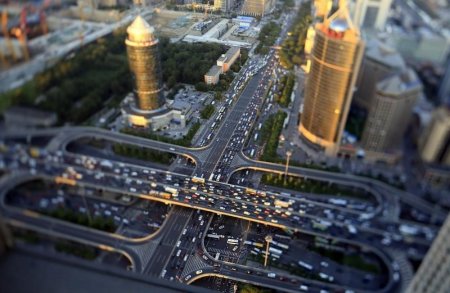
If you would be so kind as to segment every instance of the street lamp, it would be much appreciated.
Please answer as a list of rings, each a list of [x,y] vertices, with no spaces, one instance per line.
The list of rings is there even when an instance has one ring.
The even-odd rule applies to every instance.
[[[286,179],[288,174],[288,170],[290,158],[292,154],[292,151],[288,150],[286,153],[287,158],[286,163],[285,170],[284,174],[285,176],[284,178],[286,184]]]
[[[269,253],[269,249],[270,243],[271,243],[273,239],[271,235],[267,235],[265,238],[266,243],[267,242],[265,258],[264,265],[265,268],[267,265],[268,257]]]

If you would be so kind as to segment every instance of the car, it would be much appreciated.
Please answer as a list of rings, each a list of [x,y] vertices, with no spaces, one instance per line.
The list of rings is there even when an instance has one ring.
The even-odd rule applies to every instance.
[[[319,264],[323,267],[328,267],[329,265],[327,262],[323,261]]]
[[[196,275],[198,275],[204,272],[201,270],[197,270],[196,273]]]
[[[190,275],[186,276],[185,279],[186,281],[190,279],[192,276]]]
[[[266,275],[270,278],[275,278],[276,276],[276,274],[271,272]]]
[[[299,289],[303,291],[308,291],[308,286],[304,285],[300,285]]]

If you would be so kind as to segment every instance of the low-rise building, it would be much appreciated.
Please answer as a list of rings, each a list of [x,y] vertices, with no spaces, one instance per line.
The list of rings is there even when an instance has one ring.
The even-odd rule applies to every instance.
[[[219,78],[221,73],[222,73],[222,69],[220,66],[214,65],[213,65],[208,72],[204,75],[205,83],[210,85],[211,84],[215,85],[216,84],[219,82]]]
[[[220,66],[223,73],[227,72],[230,68],[232,64],[236,61],[240,54],[240,48],[238,47],[231,47],[226,53],[221,55],[218,59],[217,62],[217,66]]]

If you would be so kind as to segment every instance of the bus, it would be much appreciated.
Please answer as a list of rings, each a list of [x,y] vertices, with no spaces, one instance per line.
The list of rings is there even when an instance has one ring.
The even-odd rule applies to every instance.
[[[253,195],[257,193],[258,192],[254,189],[250,188],[246,188],[245,191],[248,195],[249,194]]]
[[[164,189],[165,191],[170,193],[174,196],[177,196],[178,194],[178,190],[175,188],[167,186],[165,186]]]
[[[289,246],[285,244],[281,243],[278,242],[273,240],[271,243],[274,245],[284,249],[287,250],[289,249]]]
[[[328,200],[329,203],[337,205],[344,206],[347,204],[347,200],[342,199],[338,199],[332,198]]]
[[[253,246],[261,248],[264,246],[263,243],[253,242]]]
[[[278,238],[283,239],[289,240],[292,238],[286,235],[276,234],[274,236]]]
[[[227,240],[227,244],[232,245],[237,245],[239,244],[239,240],[230,238],[230,239]]]
[[[205,179],[201,177],[193,176],[195,177],[192,177],[191,181],[195,183],[199,183],[203,184],[205,183]]]
[[[301,261],[298,261],[299,266],[300,266],[305,269],[309,271],[312,271],[313,270],[313,266],[300,260]]]
[[[212,129],[216,126],[216,122],[215,122],[211,125],[211,129]]]
[[[272,254],[276,254],[280,255],[284,252],[282,250],[271,247],[269,247],[269,252]]]
[[[313,228],[315,228],[323,231],[330,227],[333,224],[330,222],[322,220],[318,221],[317,220],[313,220],[312,223]]]
[[[220,235],[214,234],[207,234],[207,237],[209,238],[218,239],[216,240],[220,239]]]

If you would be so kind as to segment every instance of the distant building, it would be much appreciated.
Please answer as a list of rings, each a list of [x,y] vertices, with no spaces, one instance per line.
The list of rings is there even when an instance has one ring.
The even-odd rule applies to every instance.
[[[5,252],[8,247],[12,247],[13,245],[13,239],[12,234],[9,228],[4,220],[0,214],[0,256],[2,256]]]
[[[220,10],[224,13],[225,13],[229,12],[232,8],[234,4],[234,0],[214,0],[214,8]]]
[[[410,59],[411,61],[424,62],[433,62],[437,64],[441,64],[445,62],[450,51],[450,32],[445,29],[439,32],[430,30],[424,27],[408,31],[398,26],[393,26],[391,32],[387,36],[387,42],[394,47],[406,58]]]
[[[375,94],[377,83],[387,76],[403,71],[406,67],[406,65],[401,55],[393,48],[383,43],[376,39],[372,39],[367,45],[357,82],[357,88],[354,97],[355,103],[364,108],[369,109],[372,99]]]
[[[418,146],[421,157],[424,162],[450,166],[450,109],[447,107],[440,107],[434,111],[431,120],[420,136]]]
[[[334,156],[338,150],[353,94],[354,86],[359,69],[364,46],[360,38],[358,29],[353,26],[346,7],[342,5],[333,15],[325,19],[323,23],[316,24],[316,30],[314,44],[311,55],[311,68],[306,82],[304,102],[299,129],[301,136],[310,142],[324,149],[326,154]]]
[[[333,3],[333,1],[331,0],[314,0],[313,11],[313,15],[318,18],[322,18],[322,19],[326,18],[331,10]]]
[[[204,75],[205,83],[209,85],[214,85],[218,83],[219,81],[220,74],[222,73],[222,69],[220,66],[214,65],[213,65],[208,72]]]
[[[385,26],[389,13],[390,8],[393,0],[353,0],[350,6],[352,14],[354,24],[359,27],[363,30],[368,29],[383,30]]]
[[[5,124],[8,128],[28,128],[49,127],[54,126],[57,122],[57,115],[52,112],[43,111],[26,107],[22,107],[14,106],[5,110],[3,114],[4,118]]]
[[[450,260],[450,216],[448,216],[444,224],[441,228],[436,238],[432,244],[408,288],[406,289],[406,293],[446,293],[450,292],[450,280],[449,276]]]
[[[186,117],[186,112],[182,110],[173,108],[171,104],[166,103],[163,93],[162,77],[159,52],[158,51],[158,40],[155,35],[154,29],[139,15],[127,29],[128,36],[125,42],[126,43],[130,69],[133,75],[135,87],[133,99],[126,99],[122,108],[122,115],[130,126],[135,126],[157,130],[168,128],[172,126],[181,127],[185,127]]]
[[[245,15],[256,16],[263,16],[269,13],[274,7],[276,1],[274,0],[244,0],[243,8],[242,9],[241,13]]]
[[[245,30],[249,29],[254,22],[255,22],[255,18],[248,16],[237,16],[237,17],[233,19],[233,22],[238,24],[240,30]]]
[[[217,60],[217,66],[220,66],[223,73],[227,72],[230,68],[231,66],[236,60],[240,55],[240,48],[238,47],[231,47],[226,53],[220,56]]]
[[[443,77],[439,88],[439,92],[438,94],[440,102],[443,105],[450,106],[450,55],[448,59],[447,58],[445,73]]]
[[[161,68],[158,47],[158,40],[154,34],[154,28],[149,25],[140,15],[134,21],[127,29],[128,36],[126,40],[127,51],[130,68],[134,78],[135,86],[135,90],[136,106],[141,110],[154,110],[160,108],[164,103],[164,99],[162,89],[162,81]]]
[[[394,163],[399,159],[401,142],[407,126],[410,121],[413,108],[422,91],[422,85],[419,79],[413,70],[409,68],[400,73],[396,73],[378,82],[371,103],[362,138],[361,145],[365,152],[365,159],[373,161],[384,161],[390,163]]]

